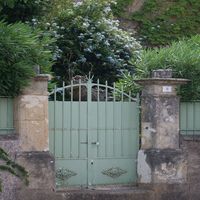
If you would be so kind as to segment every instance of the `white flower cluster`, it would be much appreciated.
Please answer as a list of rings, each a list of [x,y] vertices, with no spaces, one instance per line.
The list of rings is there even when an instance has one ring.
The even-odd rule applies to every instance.
[[[140,60],[140,51],[141,47],[139,43],[128,33],[124,31],[119,28],[119,21],[111,18],[107,18],[107,15],[96,21],[94,19],[90,19],[86,17],[79,16],[74,19],[73,24],[80,24],[80,30],[84,30],[78,35],[78,39],[83,50],[86,54],[90,53],[95,55],[97,59],[101,59],[103,57],[102,52],[104,50],[108,52],[104,64],[109,63],[112,65],[117,65],[121,67],[125,67],[128,65],[128,61],[131,57],[133,53],[136,60]],[[110,6],[105,6],[104,11],[105,13],[109,13],[111,10]],[[82,54],[80,60],[79,58],[79,62],[86,62],[87,60],[81,58],[85,58]]]
[[[120,72],[124,68],[131,68],[130,59],[134,58],[135,61],[140,60],[140,56],[141,48],[140,44],[128,33],[119,28],[119,21],[112,18],[111,3],[116,3],[116,1],[109,0],[109,3],[105,3],[99,6],[99,2],[91,0],[91,4],[84,3],[89,1],[80,1],[73,4],[73,8],[68,9],[65,14],[66,14],[65,20],[58,21],[56,20],[50,23],[46,23],[46,27],[52,36],[58,41],[59,45],[55,47],[54,52],[54,60],[59,59],[63,56],[67,56],[64,59],[67,65],[74,66],[81,66],[90,65],[95,66],[97,62],[99,65],[112,67]],[[63,51],[60,49],[64,49]]]

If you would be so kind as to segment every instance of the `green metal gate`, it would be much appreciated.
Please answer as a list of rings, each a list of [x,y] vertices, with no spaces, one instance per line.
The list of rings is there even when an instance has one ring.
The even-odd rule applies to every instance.
[[[50,146],[50,151],[55,155],[56,163],[56,181],[58,187],[73,186],[90,186],[112,184],[131,184],[136,182],[136,162],[139,145],[139,118],[138,101],[122,91],[117,90],[115,86],[110,88],[107,84],[103,85],[99,84],[99,80],[96,85],[90,80],[83,84],[80,79],[76,85],[72,80],[71,85],[60,88],[55,88],[50,95],[49,108],[49,124]]]

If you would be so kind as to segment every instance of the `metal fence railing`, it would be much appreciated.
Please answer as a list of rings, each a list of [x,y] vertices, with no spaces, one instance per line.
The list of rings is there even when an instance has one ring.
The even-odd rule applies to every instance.
[[[189,102],[181,102],[180,107],[180,134],[186,136],[196,137],[200,137],[200,101],[193,101]]]
[[[0,97],[0,135],[9,134],[14,132],[13,119],[13,99],[9,97]]]

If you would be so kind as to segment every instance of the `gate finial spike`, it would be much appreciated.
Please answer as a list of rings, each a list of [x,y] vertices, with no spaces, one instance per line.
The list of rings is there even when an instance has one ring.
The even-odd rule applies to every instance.
[[[91,76],[91,72],[90,71],[88,77],[86,74],[86,77],[87,81],[92,82],[94,75]]]
[[[89,72],[89,79],[91,79],[91,72]]]

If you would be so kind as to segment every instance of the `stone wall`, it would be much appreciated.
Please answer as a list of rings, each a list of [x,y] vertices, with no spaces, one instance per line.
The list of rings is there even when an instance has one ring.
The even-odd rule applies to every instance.
[[[192,137],[191,140],[184,140],[184,137],[182,137],[181,140],[181,147],[183,150],[187,159],[187,172],[188,196],[189,197],[188,200],[199,200],[200,198],[200,138],[194,141]]]
[[[7,172],[3,172],[5,173],[1,173],[0,177],[2,181],[2,191],[0,194],[0,200],[15,200],[15,192],[17,185],[20,185],[21,183],[19,180],[19,179]],[[19,143],[18,136],[15,135],[3,136],[1,134],[0,139],[0,147],[4,149],[10,156],[13,160],[15,160],[17,152],[19,152]]]
[[[143,170],[143,173],[146,172],[146,178],[148,178],[138,185],[142,188],[147,188],[153,190],[155,195],[155,199],[148,199],[151,200],[200,200],[200,138],[194,141],[193,137],[185,139],[185,138],[181,136],[180,141],[180,152],[179,156],[173,154],[179,153],[176,151],[172,153],[170,149],[167,156],[166,151],[163,154],[162,150],[157,152],[148,151],[145,159],[149,165],[144,164],[139,170]],[[183,166],[184,166],[185,180],[183,182],[182,180],[178,183],[180,173],[172,174],[171,173],[172,177],[170,177],[167,171],[167,165],[163,166],[162,171],[161,169],[155,170],[155,167],[159,166],[162,168],[162,163],[166,163],[170,162],[174,160],[175,163],[180,162],[177,160],[183,160],[178,156],[184,157],[185,162]],[[153,168],[155,173],[154,173],[153,177],[162,176],[158,178],[159,182],[155,180],[154,181],[150,180],[152,171]],[[145,184],[144,182],[151,182],[150,184],[148,183]],[[171,171],[170,166],[168,166],[170,171]],[[174,170],[174,172],[178,171],[180,170]],[[179,164],[175,166],[180,166]],[[173,163],[169,164],[172,165]]]
[[[141,149],[138,154],[138,177],[139,187],[150,189],[151,197],[149,195],[148,191],[141,193],[150,200],[198,200],[200,196],[200,140],[194,141],[194,137],[188,140],[179,137],[179,99],[176,95],[176,85],[187,81],[185,80],[175,80],[169,77],[169,71],[157,71],[154,78],[143,80],[145,84],[142,97],[142,143]],[[16,134],[8,136],[0,136],[0,146],[4,148],[16,162],[25,167],[29,174],[30,185],[26,188],[17,178],[5,173],[1,175],[3,182],[3,193],[0,194],[0,200],[43,200],[50,199],[54,200],[75,199],[83,198],[88,199],[85,193],[77,195],[72,192],[67,197],[67,193],[55,193],[55,170],[54,166],[55,162],[53,157],[48,150],[48,110],[47,77],[40,75],[32,80],[30,85],[15,101],[15,126]],[[134,199],[132,196],[127,196],[128,191],[119,197],[120,200],[123,196],[123,200]],[[98,192],[91,195],[90,199],[101,199],[102,195],[97,195]],[[108,195],[108,199],[114,198],[111,191]],[[160,77],[163,72],[164,78]],[[137,187],[137,194],[139,189]]]
[[[24,89],[20,96],[15,98],[14,103],[14,123],[15,133],[11,135],[0,136],[0,146],[7,151],[13,160],[22,166],[28,171],[29,177],[29,187],[24,186],[20,180],[13,176],[7,173],[3,173],[1,176],[3,180],[3,191],[0,195],[0,200],[14,200],[17,198],[17,194],[22,190],[33,191],[41,190],[51,192],[55,190],[55,169],[54,167],[55,163],[54,158],[49,152],[48,121],[48,94],[47,89],[48,75],[38,75],[32,79],[28,87]]]

